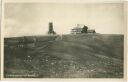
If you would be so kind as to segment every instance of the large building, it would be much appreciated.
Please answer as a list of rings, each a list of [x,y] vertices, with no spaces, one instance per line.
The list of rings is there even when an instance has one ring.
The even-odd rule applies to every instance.
[[[77,26],[71,29],[71,34],[81,34],[82,30],[82,28],[85,26],[82,24],[77,24]]]
[[[71,34],[81,34],[82,28],[77,27],[73,27],[75,28],[71,29]]]
[[[76,34],[89,33],[96,33],[94,29],[88,29],[88,27],[82,24],[77,24],[77,26],[71,29],[71,34]]]

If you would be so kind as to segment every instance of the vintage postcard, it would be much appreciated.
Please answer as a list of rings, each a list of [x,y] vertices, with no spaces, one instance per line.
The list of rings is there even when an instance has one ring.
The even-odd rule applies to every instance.
[[[63,2],[60,3],[56,2],[14,2],[10,2],[6,1],[3,2],[2,29],[1,39],[2,47],[1,45],[2,74],[2,78],[6,79],[21,78],[59,78],[59,79],[63,78],[67,78],[98,79],[108,79],[106,78],[115,79],[122,79],[126,78],[126,45],[124,45],[126,42],[126,33],[125,10],[125,2],[105,3],[93,3]]]

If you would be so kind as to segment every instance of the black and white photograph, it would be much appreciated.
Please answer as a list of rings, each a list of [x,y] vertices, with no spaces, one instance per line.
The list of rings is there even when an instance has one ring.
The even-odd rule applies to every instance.
[[[3,78],[86,78],[120,78],[118,79],[124,78],[124,37],[125,33],[124,16],[124,3],[55,3],[41,2],[43,3],[35,2],[11,3],[7,2],[9,3],[4,3],[4,25],[3,29],[4,40],[3,51],[4,55],[3,60]]]

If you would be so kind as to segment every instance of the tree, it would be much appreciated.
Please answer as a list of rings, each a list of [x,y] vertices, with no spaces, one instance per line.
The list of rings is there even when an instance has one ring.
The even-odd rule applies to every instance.
[[[82,29],[81,33],[87,33],[88,27],[86,26],[85,25]]]

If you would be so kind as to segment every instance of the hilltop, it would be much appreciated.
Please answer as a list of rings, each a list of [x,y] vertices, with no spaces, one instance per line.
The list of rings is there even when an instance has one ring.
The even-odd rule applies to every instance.
[[[10,77],[9,74],[31,74],[29,75],[33,74],[36,75],[31,77],[36,77],[43,78],[41,77],[66,78],[76,77],[85,78],[122,78],[123,76],[123,39],[124,39],[123,35],[105,34],[80,34],[76,35],[66,35],[58,36],[60,35],[55,36],[45,37],[45,39],[44,40],[44,36],[40,37],[36,37],[37,41],[36,43],[35,41],[35,47],[30,48],[18,48],[12,49],[5,47],[5,60],[6,58],[5,65],[5,77]],[[12,58],[10,59],[7,61],[8,58]]]

